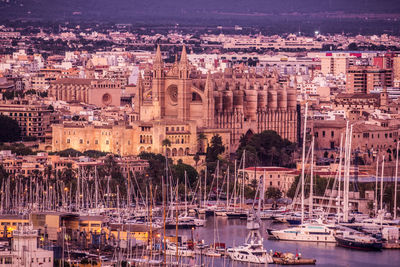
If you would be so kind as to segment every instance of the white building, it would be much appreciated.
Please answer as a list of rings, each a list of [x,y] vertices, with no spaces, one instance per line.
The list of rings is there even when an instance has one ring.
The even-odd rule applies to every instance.
[[[50,251],[38,248],[37,238],[38,240],[38,231],[27,228],[22,229],[24,230],[14,230],[11,248],[3,247],[0,251],[0,267],[15,267],[19,266],[42,267],[53,267],[54,262],[53,251]]]

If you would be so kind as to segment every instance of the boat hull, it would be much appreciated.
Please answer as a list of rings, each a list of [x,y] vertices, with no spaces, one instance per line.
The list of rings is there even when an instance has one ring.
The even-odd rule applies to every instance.
[[[267,232],[270,233],[275,239],[279,240],[292,241],[313,242],[336,243],[335,237],[331,234],[303,234],[296,231],[293,231],[293,233],[289,233],[287,232],[285,233],[281,231],[271,231]]]
[[[275,264],[286,265],[315,265],[316,263],[316,259],[288,259],[276,257],[273,257],[273,261]]]
[[[352,249],[368,251],[379,251],[381,250],[383,246],[381,242],[366,243],[354,241],[355,240],[349,240],[345,238],[341,238],[336,236],[335,238],[338,246],[339,246]]]
[[[273,261],[271,256],[267,254],[266,254],[262,256],[257,256],[250,254],[245,255],[236,251],[231,251],[233,252],[228,252],[229,257],[233,260],[238,261],[246,262],[251,263],[257,263],[261,264],[272,263]]]

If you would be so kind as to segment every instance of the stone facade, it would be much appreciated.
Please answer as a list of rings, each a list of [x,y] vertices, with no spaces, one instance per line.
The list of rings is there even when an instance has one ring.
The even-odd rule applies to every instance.
[[[289,80],[279,77],[277,73],[266,73],[262,75],[231,70],[224,73],[209,74],[204,76],[190,65],[184,47],[179,63],[177,60],[168,70],[164,65],[159,47],[158,47],[152,70],[147,68],[144,73],[144,77],[140,76],[137,83],[137,92],[133,100],[134,110],[127,125],[120,125],[96,126],[86,123],[68,123],[53,126],[53,152],[71,148],[81,151],[90,150],[97,150],[110,152],[123,155],[136,155],[142,151],[158,153],[166,153],[175,159],[182,159],[188,163],[193,162],[193,155],[199,152],[204,152],[212,137],[217,134],[221,137],[227,153],[234,152],[238,146],[240,137],[246,134],[258,133],[264,130],[274,130],[283,137],[293,142],[297,142],[297,114],[296,88],[289,86]],[[86,94],[93,87],[93,81],[87,82],[84,89],[72,94],[62,86],[53,89],[53,94],[58,98],[65,98],[75,100],[77,95],[90,102],[90,93]],[[171,143],[170,147],[165,148],[162,144],[164,139],[168,139]],[[199,134],[203,135],[206,140],[198,141]]]
[[[282,193],[285,198],[287,193],[295,179],[298,174],[296,169],[292,169],[280,167],[249,167],[244,170],[246,175],[248,184],[251,184],[252,180],[255,179],[260,182],[262,178],[265,184],[265,191],[270,187],[278,188]]]
[[[393,160],[395,156],[396,143],[399,138],[399,125],[383,125],[376,125],[365,121],[355,122],[353,126],[352,149],[360,154],[358,154],[364,161],[367,164],[374,162],[377,155],[386,155],[386,160]],[[327,152],[329,158],[332,154],[334,158],[338,155],[340,146],[341,134],[343,134],[343,143],[345,138],[346,122],[342,120],[340,121],[315,121],[313,124],[313,134],[315,137],[315,143],[316,153],[320,156]]]
[[[229,142],[232,149],[236,149],[241,136],[248,133],[258,133],[264,130],[274,130],[283,137],[293,142],[297,142],[297,113],[296,88],[289,86],[289,80],[281,78],[277,73],[264,73],[260,75],[248,70],[248,72],[229,69],[222,73],[208,74],[204,76],[190,65],[188,61],[185,46],[183,49],[180,61],[176,61],[171,68],[166,69],[161,56],[160,48],[158,47],[152,71],[147,70],[143,78],[139,77],[138,86],[138,93],[135,100],[135,111],[138,112],[141,120],[147,122],[165,120],[172,120],[178,122],[195,121],[198,129],[226,129],[230,131],[231,135]]]
[[[71,78],[62,78],[51,83],[49,90],[49,96],[56,100],[62,100],[68,102],[81,102],[95,105],[100,107],[111,106],[120,106],[121,90],[121,86],[120,82],[112,80],[85,79]]]

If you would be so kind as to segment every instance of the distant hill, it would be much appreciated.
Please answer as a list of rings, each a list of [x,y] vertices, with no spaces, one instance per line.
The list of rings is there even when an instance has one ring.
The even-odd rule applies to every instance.
[[[73,20],[77,21],[152,24],[176,24],[174,23],[193,25],[233,25],[237,24],[246,25],[261,25],[276,21],[298,21],[304,18],[312,20],[336,20],[349,19],[364,20],[365,16],[359,14],[379,14],[375,19],[395,18],[400,12],[400,0],[394,0],[139,0],[4,0],[0,0],[0,19],[25,19],[51,21]]]

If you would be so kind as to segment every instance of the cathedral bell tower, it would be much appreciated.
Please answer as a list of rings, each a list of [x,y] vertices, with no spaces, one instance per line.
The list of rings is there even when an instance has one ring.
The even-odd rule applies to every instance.
[[[165,77],[164,68],[164,63],[162,59],[161,49],[159,44],[157,48],[155,57],[153,65],[153,79],[152,83],[153,83],[152,89],[153,88],[152,92],[153,108],[153,118],[156,119],[160,119],[161,117],[161,108],[162,110],[161,103],[162,103],[165,96],[163,88],[164,88],[164,81]]]
[[[188,120],[190,117],[190,113],[191,91],[190,66],[187,57],[186,47],[183,45],[180,61],[178,66],[179,74],[178,81],[179,79],[178,94],[178,119],[184,121]]]

